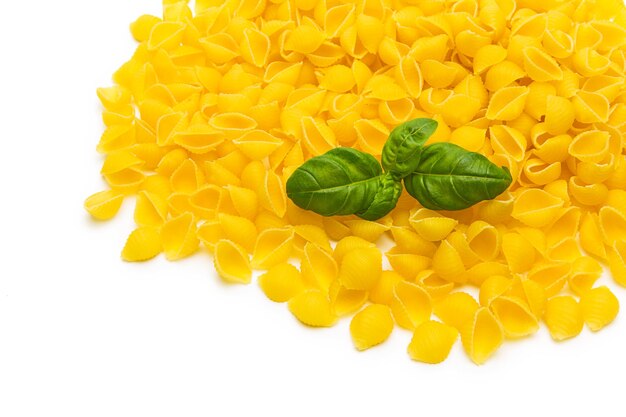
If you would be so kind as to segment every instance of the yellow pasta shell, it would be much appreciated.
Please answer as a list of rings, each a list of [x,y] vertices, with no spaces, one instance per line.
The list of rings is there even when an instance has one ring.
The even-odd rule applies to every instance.
[[[413,280],[419,272],[425,270],[430,266],[431,260],[429,257],[415,254],[395,253],[387,252],[386,256],[392,268],[406,279]]]
[[[394,326],[393,318],[389,306],[378,304],[373,304],[366,307],[354,316],[350,323],[350,331],[354,345],[360,351],[365,350],[382,343],[388,338],[392,331]]]
[[[314,288],[318,288],[327,292],[330,287],[332,282],[336,280],[338,272],[338,267],[336,261],[324,250],[318,246],[312,243],[305,243],[301,265],[302,276],[306,284]]]
[[[547,301],[544,314],[544,320],[553,339],[557,341],[560,341],[577,336],[582,330],[584,324],[584,320],[581,305],[571,296],[559,296],[551,298]]]
[[[434,304],[434,314],[445,323],[459,330],[461,330],[465,323],[474,317],[475,312],[478,310],[479,306],[478,302],[469,294],[465,292],[454,292],[445,296]]]
[[[582,256],[573,261],[572,268],[568,281],[568,285],[573,291],[579,295],[581,295],[592,288],[594,284],[603,273],[603,269],[600,263],[590,256]]]
[[[626,234],[626,214],[615,207],[609,206],[605,206],[599,209],[599,226],[604,241],[607,245],[612,246],[618,242],[626,240],[625,238]]]
[[[532,227],[543,227],[551,223],[557,217],[560,210],[564,203],[562,200],[540,189],[526,189],[519,193],[513,207],[512,216],[525,224]]]
[[[520,273],[528,271],[532,266],[535,260],[536,252],[531,243],[523,236],[518,233],[505,233],[502,237],[502,252],[511,271],[515,273]]]
[[[480,307],[474,314],[472,318],[465,323],[460,333],[464,349],[472,361],[478,365],[482,364],[493,355],[503,342],[503,331],[501,326],[496,317],[485,307]]]
[[[465,267],[461,256],[457,250],[448,240],[443,240],[433,256],[432,263],[432,268],[438,276],[450,282],[462,283],[466,281]]]
[[[480,287],[479,300],[481,306],[490,307],[491,303],[497,298],[501,296],[511,289],[513,284],[513,280],[505,276],[500,276],[496,275],[488,278],[484,281]]]
[[[329,327],[335,324],[337,318],[332,311],[330,301],[326,294],[318,290],[307,290],[295,296],[289,301],[288,306],[291,313],[301,322],[306,325],[314,327]]]
[[[623,239],[615,243],[614,245],[607,248],[608,262],[611,273],[614,280],[619,284],[626,287],[626,243]]]
[[[252,254],[251,264],[254,269],[268,269],[273,266],[287,260],[291,254],[293,246],[294,230],[290,227],[285,227],[281,228],[269,228],[259,233]]]
[[[487,108],[486,117],[491,120],[501,120],[506,121],[515,119],[523,112],[526,98],[528,94],[528,87],[517,86],[515,87],[505,87],[498,90],[491,97]]]
[[[429,320],[416,327],[411,341],[407,349],[409,356],[414,360],[431,364],[435,364],[443,362],[448,356],[451,349],[458,337],[458,331],[453,327],[435,321]]]
[[[410,283],[406,281],[399,281],[394,288],[392,301],[390,306],[395,320],[398,325],[411,331],[419,324],[429,319],[432,312],[432,303],[429,294],[423,289],[415,284]]]
[[[159,229],[154,227],[141,227],[131,232],[122,251],[122,259],[132,262],[139,261],[145,261],[153,258],[159,254],[162,250],[161,238],[160,236]]]
[[[523,49],[524,65],[524,69],[531,79],[538,81],[546,81],[559,80],[563,78],[563,73],[557,61],[545,52],[538,48],[530,46]]]
[[[606,285],[600,287],[590,289],[581,296],[580,303],[584,320],[587,325],[592,331],[596,331],[600,330],[613,321],[619,312],[619,301]]]
[[[474,74],[481,74],[491,67],[505,60],[507,55],[506,49],[499,45],[487,45],[477,49],[473,62],[473,68]]]
[[[161,238],[165,255],[168,260],[176,260],[184,258],[191,255],[197,250],[199,243],[197,235],[197,228],[194,216],[190,213],[184,213],[165,222],[161,230]]]
[[[296,267],[288,263],[278,264],[271,268],[264,274],[260,275],[258,281],[262,290],[269,299],[275,302],[284,302],[288,301],[299,293],[304,291],[305,287],[300,274]]]
[[[547,131],[551,134],[556,135],[566,133],[572,125],[575,119],[575,110],[573,104],[565,98],[551,95],[547,97],[545,121]]]
[[[501,296],[494,299],[491,304],[491,308],[494,314],[502,326],[505,336],[509,338],[518,338],[527,336],[536,332],[539,328],[539,323],[537,318],[531,311],[524,301],[516,297]]]
[[[339,267],[339,273],[338,278],[341,284],[350,289],[363,290],[367,290],[373,287],[380,277],[382,270],[382,255],[377,248],[365,247],[356,248],[346,253],[341,260]]]
[[[410,224],[423,239],[433,242],[440,241],[450,234],[454,228],[458,224],[457,220],[450,218],[441,216],[433,211],[426,209],[418,209],[413,213],[409,219]]]
[[[248,255],[243,248],[235,243],[221,238],[215,245],[214,252],[214,264],[217,272],[226,282],[247,284],[251,281],[252,273],[250,266]]]
[[[381,273],[380,278],[374,286],[369,290],[369,300],[374,303],[387,305],[391,304],[394,294],[394,288],[397,283],[404,280],[404,277],[394,271],[384,270]]]
[[[116,215],[120,208],[124,198],[124,195],[114,190],[106,190],[94,194],[86,199],[84,206],[87,212],[94,218],[100,220],[108,220],[112,218]]]

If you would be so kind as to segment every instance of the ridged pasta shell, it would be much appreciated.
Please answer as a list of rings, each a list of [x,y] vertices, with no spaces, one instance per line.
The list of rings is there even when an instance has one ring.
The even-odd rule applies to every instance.
[[[408,94],[412,98],[418,98],[421,94],[423,87],[423,79],[420,67],[415,59],[409,55],[400,59],[400,61],[395,70],[395,80]]]
[[[399,281],[394,288],[392,301],[390,306],[396,323],[401,327],[411,330],[424,321],[429,320],[432,312],[432,303],[429,294],[423,289],[415,284],[410,283],[406,281]]]
[[[504,263],[494,261],[479,263],[469,268],[465,273],[465,278],[467,282],[475,286],[480,287],[485,280],[491,276],[496,275],[508,276],[510,273],[509,267]]]
[[[222,229],[217,221],[207,221],[202,224],[198,227],[197,234],[199,241],[203,243],[205,247],[211,251],[214,251],[215,244],[222,238]]]
[[[112,218],[116,215],[120,208],[124,198],[124,195],[117,191],[113,190],[106,190],[93,194],[85,200],[84,206],[86,211],[94,218],[100,220],[108,220]]]
[[[608,263],[613,279],[619,284],[626,287],[626,241],[621,240],[616,242],[613,246],[607,247]]]
[[[401,253],[392,253],[391,251],[386,253],[386,256],[392,268],[406,279],[411,280],[415,279],[418,273],[426,269],[430,266],[431,260],[429,257],[420,255]]]
[[[574,107],[576,121],[583,123],[607,122],[609,116],[610,104],[608,100],[605,96],[598,93],[585,91],[580,90],[572,97],[572,103]]]
[[[397,283],[404,280],[404,277],[394,271],[387,270],[383,270],[377,283],[369,290],[369,300],[374,303],[388,305],[390,305],[394,296],[394,288]]]
[[[453,231],[446,239],[458,253],[463,263],[466,268],[470,267],[474,265],[480,261],[480,259],[470,246],[468,240],[464,232],[458,231]]]
[[[433,299],[436,299],[444,296],[451,292],[454,288],[456,284],[445,280],[440,277],[431,269],[426,269],[417,273],[414,281],[421,287],[425,289]]]
[[[602,275],[603,271],[602,265],[592,257],[586,256],[581,256],[572,262],[572,269],[568,279],[568,285],[576,294],[581,295],[592,288],[596,281]]]
[[[599,209],[599,226],[604,241],[607,245],[612,246],[621,241],[625,241],[626,231],[626,217],[625,213],[612,206],[605,206]]]
[[[577,72],[585,77],[589,77],[602,74],[607,70],[611,63],[610,59],[599,53],[592,48],[583,48],[575,52],[572,57],[573,66]]]
[[[573,206],[562,209],[558,217],[550,227],[546,235],[546,240],[549,245],[555,244],[566,238],[575,237],[578,232],[582,213],[580,208]]]
[[[487,108],[486,117],[491,120],[499,120],[508,121],[516,118],[523,112],[526,98],[528,94],[528,87],[516,86],[514,87],[505,87],[498,90],[491,96],[488,107]]]
[[[473,57],[477,54],[480,49],[490,44],[492,40],[487,36],[480,34],[468,29],[469,30],[464,30],[458,33],[454,39],[456,48],[460,53],[466,56]]]
[[[243,217],[249,219],[254,219],[258,210],[258,198],[256,193],[248,188],[230,185],[225,187],[228,192],[231,201],[238,214]]]
[[[326,12],[324,18],[324,25],[323,25],[326,36],[330,38],[334,38],[340,35],[346,28],[354,23],[355,19],[355,4],[342,4],[329,8]]]
[[[509,338],[521,338],[535,333],[539,328],[539,323],[537,318],[531,311],[524,301],[516,297],[504,296],[493,299],[490,307],[498,320],[501,324],[504,331],[505,336]]]
[[[314,27],[309,25],[300,25],[287,34],[284,45],[285,50],[297,52],[303,54],[308,54],[313,52],[325,41],[325,35],[321,31]]]
[[[519,193],[513,206],[513,210],[511,216],[529,226],[538,228],[543,227],[553,222],[558,215],[561,208],[564,204],[562,200],[540,189],[525,189]]]
[[[294,230],[290,227],[284,227],[280,228],[272,228],[266,229],[260,232],[257,238],[252,255],[251,264],[254,269],[268,269],[273,266],[287,260],[291,254],[293,246]]]
[[[571,56],[574,51],[574,40],[570,34],[561,30],[549,30],[544,33],[542,40],[542,45],[547,53],[556,58],[563,59]]]
[[[500,276],[496,275],[488,278],[484,281],[480,287],[479,300],[481,306],[490,307],[492,301],[501,296],[511,289],[514,280],[505,276]]]
[[[539,320],[543,315],[546,299],[545,291],[542,286],[534,281],[523,277],[518,276],[513,279],[510,289],[503,294],[508,297],[513,297],[522,300],[535,317]]]
[[[257,230],[255,224],[250,220],[245,218],[224,213],[220,213],[217,217],[219,223],[222,230],[222,234],[224,238],[240,245],[248,252],[252,252],[254,248],[257,238]]]
[[[338,279],[340,283],[348,289],[363,290],[367,290],[373,287],[380,277],[382,270],[382,255],[379,249],[370,247],[355,248],[344,255],[339,264],[339,272]]]
[[[510,155],[513,160],[519,162],[523,160],[528,146],[527,140],[522,133],[515,129],[504,125],[494,125],[489,128],[489,133],[491,144],[495,152],[507,155]]]
[[[348,289],[337,280],[336,280],[331,283],[329,290],[329,298],[331,301],[331,306],[334,313],[338,316],[344,316],[356,312],[365,304],[368,299],[368,292],[363,290]]]
[[[529,84],[529,92],[525,106],[525,112],[532,116],[535,119],[539,120],[547,113],[548,109],[547,101],[548,97],[557,95],[557,89],[552,83],[534,81]]]
[[[388,306],[379,304],[374,304],[366,307],[354,316],[350,323],[350,331],[354,345],[360,351],[365,350],[382,343],[389,337],[394,327],[394,323],[390,308]]]
[[[547,297],[555,295],[564,287],[571,271],[571,264],[564,262],[546,262],[544,263],[540,263],[532,267],[528,274],[528,279],[529,279],[539,284],[543,287]]]
[[[469,294],[465,292],[454,292],[445,296],[434,304],[434,314],[445,323],[459,330],[461,330],[466,322],[473,318],[476,311],[478,310],[479,306],[478,302]]]
[[[380,102],[378,111],[380,119],[384,122],[393,125],[397,125],[409,120],[414,113],[415,109],[414,101],[409,98],[405,98],[397,100]]]
[[[503,342],[503,331],[501,326],[496,317],[485,307],[480,307],[474,314],[472,318],[465,323],[460,333],[464,349],[472,361],[478,365],[482,364],[493,355]]]
[[[581,296],[580,303],[584,320],[590,330],[595,331],[600,330],[613,321],[619,312],[619,301],[606,285],[596,288],[590,289]]]
[[[565,133],[570,129],[575,119],[575,110],[573,104],[568,99],[561,97],[551,95],[547,97],[545,121],[548,132],[554,135]]]
[[[524,65],[524,69],[531,79],[538,81],[546,81],[559,80],[563,78],[563,73],[557,61],[549,55],[540,49],[535,47],[530,46],[523,49]]]
[[[433,242],[440,241],[447,237],[458,223],[458,221],[454,219],[442,216],[433,211],[424,208],[416,210],[410,217],[409,221],[411,225],[420,236],[425,240]]]
[[[214,264],[217,272],[226,282],[247,284],[251,281],[252,275],[248,255],[243,248],[235,243],[221,238],[215,245],[214,252]]]
[[[258,67],[264,67],[269,57],[271,46],[270,40],[268,36],[259,30],[248,28],[243,31],[243,40],[240,47],[242,57],[248,62]]]
[[[197,228],[194,216],[190,213],[184,213],[165,222],[161,230],[161,238],[165,255],[168,260],[172,261],[184,258],[192,254],[197,250],[199,243],[197,235]]]
[[[168,50],[172,49],[180,44],[183,38],[183,33],[185,29],[185,25],[180,22],[158,22],[152,28],[147,43],[147,47],[149,51],[154,51],[161,48]]]
[[[265,172],[263,179],[263,184],[258,194],[260,205],[267,210],[271,211],[279,217],[284,217],[286,211],[287,199],[285,188],[282,178],[272,171],[271,170]]]
[[[534,263],[536,255],[535,249],[529,241],[523,236],[518,233],[511,232],[503,234],[502,239],[502,252],[511,272],[520,273],[528,271]]]
[[[484,146],[486,137],[486,129],[469,126],[461,126],[453,131],[450,137],[450,142],[462,147],[471,152],[477,152]]]
[[[582,330],[584,323],[582,309],[579,303],[571,296],[559,296],[551,298],[547,301],[544,314],[544,320],[553,339],[557,341],[560,341],[577,336]]]
[[[510,61],[505,60],[494,65],[487,71],[485,78],[485,87],[492,92],[496,92],[499,90],[508,86],[514,82],[526,76],[525,71],[516,64]]]
[[[170,178],[170,183],[173,191],[177,193],[186,194],[191,194],[198,190],[198,188],[204,183],[204,176],[201,170],[192,159],[188,159],[178,166],[178,167],[172,174]]]
[[[161,253],[162,249],[161,239],[159,229],[155,227],[150,227],[140,227],[134,230],[128,237],[121,254],[123,260],[131,262],[144,261],[151,259]]]
[[[305,290],[305,288],[299,269],[288,263],[277,264],[265,273],[259,276],[258,282],[262,290],[270,300],[281,303],[288,301],[295,296]]]
[[[333,252],[333,257],[339,265],[342,261],[344,256],[349,252],[357,248],[376,248],[375,244],[359,237],[353,236],[346,236],[339,241],[336,245]]]
[[[248,132],[247,132],[239,138],[233,140],[232,143],[236,145],[239,150],[249,158],[253,160],[259,160],[268,156],[277,149],[282,144],[281,140],[262,130],[253,130]]]
[[[318,288],[326,292],[328,291],[332,282],[336,280],[338,273],[338,267],[336,261],[324,250],[318,246],[312,243],[305,243],[301,265],[302,276],[306,284],[314,288]]]
[[[140,191],[137,196],[134,214],[135,223],[140,226],[159,226],[166,220],[168,212],[168,201],[160,195],[155,193],[151,193],[147,191]]]
[[[221,131],[215,129],[207,125],[202,124],[190,126],[184,130],[177,131],[173,133],[172,142],[194,154],[204,154],[213,150],[223,143],[226,138],[225,134]]]
[[[364,220],[349,220],[344,222],[345,225],[349,227],[353,235],[364,239],[371,242],[376,242],[380,237],[384,233],[390,228],[383,224],[377,222]]]
[[[492,260],[496,258],[500,252],[501,240],[500,234],[496,228],[484,221],[479,220],[471,223],[466,232],[468,243],[471,249],[481,260],[486,261]]]
[[[477,50],[473,62],[473,68],[474,74],[480,75],[489,68],[505,60],[507,55],[506,49],[499,45],[490,45],[492,44],[481,47]]]
[[[458,331],[453,327],[435,321],[429,320],[418,325],[414,331],[412,339],[407,349],[409,356],[414,360],[431,364],[435,364],[443,362],[448,356],[451,349],[458,337]]]
[[[465,267],[462,259],[459,253],[448,240],[444,240],[440,244],[432,259],[432,269],[442,278],[448,281],[458,283],[464,283],[467,278],[465,274]]]
[[[301,322],[306,325],[314,327],[330,327],[335,324],[337,317],[332,311],[330,300],[326,294],[318,290],[307,290],[290,299],[288,304],[290,312]]]

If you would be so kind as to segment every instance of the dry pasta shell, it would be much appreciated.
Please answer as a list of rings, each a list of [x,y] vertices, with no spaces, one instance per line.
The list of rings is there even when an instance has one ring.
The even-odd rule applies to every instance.
[[[217,221],[207,221],[202,224],[198,227],[197,234],[199,241],[202,242],[205,247],[211,251],[214,251],[215,246],[220,239],[222,239],[222,233],[220,225]]]
[[[485,78],[485,86],[489,91],[494,92],[511,85],[514,82],[526,76],[525,71],[513,62],[506,60],[493,65],[487,72]]]
[[[438,276],[450,282],[460,283],[464,283],[466,279],[465,271],[466,269],[460,254],[457,250],[448,240],[443,240],[433,256],[432,263],[432,268]]]
[[[232,142],[244,155],[253,160],[259,160],[268,156],[278,148],[283,143],[280,139],[262,130],[253,130],[248,132],[247,132],[242,136],[232,141]]]
[[[423,79],[420,67],[415,59],[409,55],[405,57],[401,58],[395,70],[395,80],[408,94],[411,98],[418,98],[421,94],[423,87]]]
[[[527,276],[531,280],[541,285],[544,290],[547,297],[555,295],[565,286],[571,271],[571,264],[566,262],[543,262],[532,267]]]
[[[325,35],[315,27],[307,25],[300,25],[287,34],[285,41],[284,47],[286,51],[292,51],[304,54],[308,54],[313,52],[318,49],[325,39]]]
[[[611,64],[610,59],[599,53],[592,48],[582,48],[574,53],[572,57],[573,66],[577,73],[578,73],[585,77],[589,77],[603,74],[608,69]]]
[[[300,272],[296,267],[288,263],[278,264],[271,268],[264,274],[260,275],[258,281],[262,290],[270,300],[281,303],[286,302],[298,294],[304,291],[305,287]]]
[[[472,223],[467,230],[467,238],[469,246],[474,253],[483,261],[489,261],[494,259],[499,255],[501,244],[501,237],[499,231],[493,226],[483,221],[479,220]]]
[[[186,194],[191,194],[198,190],[198,188],[204,183],[204,176],[201,170],[193,160],[194,159],[187,159],[173,172],[170,178],[170,183],[173,191],[177,193]]]
[[[277,264],[287,261],[292,252],[294,235],[293,227],[284,227],[282,228],[271,228],[261,231],[258,236],[252,254],[251,264],[254,269],[268,269]]]
[[[414,282],[426,290],[433,299],[439,298],[444,296],[451,292],[454,288],[455,284],[445,280],[438,276],[433,270],[426,269],[417,273]]]
[[[106,190],[94,194],[86,199],[84,205],[87,212],[94,218],[100,220],[108,220],[112,218],[116,215],[120,208],[124,198],[124,195],[117,191],[113,190]]]
[[[548,54],[540,49],[532,46],[530,46],[523,49],[524,69],[530,78],[536,81],[546,81],[559,80],[563,78],[563,73],[557,61]]]
[[[513,284],[513,280],[505,276],[500,276],[496,275],[488,278],[484,281],[480,287],[479,300],[481,306],[490,307],[491,303],[497,298],[501,296],[511,289]]]
[[[226,63],[239,55],[239,47],[237,43],[233,38],[233,37],[226,33],[218,33],[200,39],[199,42],[212,62],[219,65]]]
[[[335,324],[337,318],[332,310],[330,300],[326,294],[318,290],[307,290],[292,298],[288,304],[290,312],[301,322],[306,325],[314,327],[329,327]]]
[[[432,311],[432,303],[429,294],[423,289],[417,285],[404,281],[399,281],[394,288],[393,297],[390,306],[395,320],[398,325],[409,330],[413,330],[416,326],[430,318]]]
[[[457,128],[451,133],[450,142],[462,147],[471,152],[478,152],[484,145],[487,130],[470,126],[462,126]]]
[[[159,229],[154,227],[139,227],[130,234],[122,251],[121,258],[128,262],[145,261],[151,259],[158,255],[162,250],[161,238],[160,236]]]
[[[535,333],[539,328],[539,323],[537,318],[532,312],[527,304],[522,300],[516,297],[502,296],[493,300],[490,307],[496,317],[501,324],[504,331],[505,336],[509,338],[521,338]]]
[[[512,87],[505,87],[498,90],[491,96],[488,107],[487,108],[486,117],[491,120],[500,120],[507,121],[515,119],[523,112],[526,98],[528,94],[528,88],[523,86],[516,86]]]
[[[256,193],[248,188],[231,185],[225,187],[227,190],[233,205],[239,215],[248,219],[254,219],[258,211],[258,198]]]
[[[600,330],[613,321],[619,312],[619,301],[606,285],[588,290],[580,297],[580,303],[583,318],[590,330],[595,331]]]
[[[431,364],[435,364],[443,362],[448,356],[452,347],[458,338],[458,331],[453,327],[435,321],[429,320],[418,325],[414,331],[412,339],[407,349],[409,356],[414,360]]]
[[[517,276],[513,281],[509,290],[504,295],[508,297],[512,297],[521,300],[538,320],[543,316],[545,306],[546,298],[545,292],[542,286],[534,281],[523,277]]]
[[[445,323],[459,330],[461,330],[467,321],[473,318],[475,313],[478,309],[479,305],[475,299],[469,294],[465,292],[454,292],[445,296],[434,304],[434,314]]]
[[[217,217],[219,223],[222,230],[222,234],[224,238],[240,245],[248,252],[251,252],[254,248],[257,238],[257,230],[255,224],[248,219],[241,217],[224,213],[220,213]]]
[[[480,287],[485,280],[491,276],[496,275],[508,276],[510,273],[509,267],[504,263],[493,261],[480,263],[473,266],[466,271],[465,274],[467,282],[475,286]]]
[[[360,351],[365,350],[382,343],[390,336],[394,326],[393,318],[389,306],[378,304],[373,304],[366,307],[354,316],[350,323],[350,331],[354,345]]]
[[[269,57],[271,46],[270,40],[268,36],[257,29],[249,28],[243,30],[243,39],[240,45],[241,55],[244,60],[258,67],[264,67]]]
[[[523,160],[525,155],[528,144],[525,136],[517,130],[508,126],[502,125],[494,125],[489,128],[489,134],[492,147],[496,153],[500,153],[506,155],[510,155],[513,160],[519,162]]]
[[[580,219],[582,214],[580,208],[573,206],[562,209],[557,219],[550,227],[546,235],[547,244],[555,244],[566,238],[575,237],[579,229]]]
[[[511,216],[525,224],[532,227],[543,227],[553,222],[559,214],[561,208],[564,204],[563,200],[556,197],[543,190],[537,189],[523,189],[518,195],[513,207]]]
[[[584,324],[584,320],[581,305],[571,296],[559,296],[551,298],[547,301],[544,314],[544,320],[553,339],[557,341],[565,340],[577,336],[582,330]]]
[[[454,219],[442,216],[433,211],[424,208],[416,210],[410,217],[409,221],[411,225],[422,238],[428,241],[434,242],[443,240],[451,233],[458,223],[458,221]]]
[[[419,272],[425,270],[430,266],[431,260],[429,257],[420,255],[401,253],[395,253],[387,252],[386,256],[392,268],[406,279],[413,280]]]
[[[608,100],[604,95],[594,92],[580,90],[573,96],[572,101],[575,113],[575,119],[581,123],[591,123],[600,122],[604,123],[608,120],[610,108],[610,104]]]
[[[181,259],[191,255],[197,250],[199,243],[197,235],[197,228],[194,216],[190,213],[184,213],[165,222],[161,230],[161,238],[163,245],[163,249],[167,259],[171,261]]]
[[[480,261],[480,259],[470,246],[468,240],[464,232],[458,231],[453,231],[446,239],[451,245],[458,253],[465,267],[470,267],[474,265]]]
[[[329,297],[331,301],[331,305],[334,313],[338,316],[343,316],[354,313],[354,312],[359,310],[366,302],[368,298],[368,294],[367,291],[361,290],[348,289],[341,285],[339,281],[336,280],[331,283],[329,290]]]
[[[367,290],[373,287],[380,277],[382,270],[382,255],[377,248],[367,247],[355,248],[344,255],[339,264],[339,270],[338,279],[340,283],[348,289],[363,290]]]
[[[312,243],[306,243],[304,247],[301,265],[302,276],[306,284],[314,288],[318,288],[327,292],[332,284],[336,280],[338,273],[338,266],[334,259],[329,253]]]
[[[140,226],[157,226],[162,224],[166,220],[168,212],[168,201],[160,195],[155,193],[151,193],[147,191],[140,191],[137,196],[134,214],[135,223]]]
[[[221,239],[215,244],[214,253],[214,263],[216,270],[222,279],[228,282],[246,284],[250,283],[252,275],[252,271],[250,267],[249,257],[244,248],[233,242],[225,239]]]
[[[485,307],[480,307],[474,314],[472,318],[465,323],[460,333],[462,342],[464,349],[472,361],[478,365],[482,364],[493,355],[502,343],[504,337],[502,328],[496,317]]]
[[[320,155],[335,147],[336,145],[336,139],[333,131],[329,128],[327,124],[318,119],[315,119],[311,117],[305,117],[301,119],[301,127],[303,138],[303,143],[312,155]]]
[[[626,287],[626,241],[620,239],[614,245],[607,247],[608,263],[613,279],[619,284]]]
[[[178,22],[159,22],[152,27],[147,43],[147,47],[149,51],[153,51],[162,48],[166,50],[172,49],[180,44],[183,38],[183,34],[185,29],[185,24]]]
[[[359,237],[353,236],[346,236],[340,240],[336,245],[333,252],[333,257],[339,265],[342,261],[344,256],[349,252],[355,249],[360,248],[376,248],[375,244]]]
[[[612,246],[621,241],[625,241],[626,231],[626,215],[620,210],[612,206],[603,206],[599,212],[599,226],[604,241],[607,245]]]
[[[568,279],[568,285],[576,294],[581,295],[592,288],[596,281],[603,274],[603,269],[600,263],[593,258],[588,256],[581,256],[572,262],[572,269]]]
[[[344,224],[349,227],[353,235],[364,239],[371,242],[376,242],[380,237],[384,233],[389,230],[389,226],[376,222],[372,221],[362,220],[353,220],[345,221]]]
[[[574,51],[574,40],[570,34],[561,30],[549,30],[544,33],[542,40],[542,46],[547,53],[553,57],[561,59],[571,56]]]
[[[534,263],[536,255],[536,250],[528,240],[519,233],[509,232],[502,235],[502,252],[511,272],[516,273],[520,273],[528,271]]]
[[[348,27],[354,24],[355,18],[355,4],[342,4],[329,8],[326,12],[324,18],[324,32],[328,38],[334,38],[338,36]]]
[[[393,290],[397,283],[404,280],[403,276],[394,271],[382,271],[380,278],[373,287],[369,290],[369,299],[372,303],[390,305],[393,299],[394,294]]]
[[[529,84],[529,93],[526,101],[525,112],[534,118],[540,120],[547,113],[548,109],[547,99],[551,96],[554,96],[558,93],[556,88],[551,82],[542,82],[534,81]]]
[[[492,44],[481,47],[477,50],[473,62],[473,73],[479,75],[481,74],[491,67],[505,60],[507,55],[506,49],[499,45],[490,45]]]
[[[547,97],[545,121],[547,131],[551,134],[556,135],[566,133],[572,125],[575,119],[575,110],[573,104],[568,99],[561,97],[551,95]]]

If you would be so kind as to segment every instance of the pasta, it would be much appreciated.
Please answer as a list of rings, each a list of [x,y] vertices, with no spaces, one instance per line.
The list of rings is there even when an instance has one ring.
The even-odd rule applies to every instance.
[[[217,274],[229,283],[247,284],[256,279],[268,299],[284,304],[300,322],[310,326],[331,326],[345,316],[352,316],[350,330],[355,347],[362,351],[385,341],[396,325],[414,333],[407,351],[413,360],[436,364],[446,359],[459,333],[470,360],[480,365],[493,355],[504,340],[530,336],[544,322],[555,341],[576,336],[585,324],[594,332],[614,321],[620,305],[608,287],[595,285],[607,265],[615,282],[626,286],[626,83],[626,7],[617,1],[453,0],[449,1],[387,0],[197,0],[167,1],[160,16],[143,15],[130,25],[130,33],[138,43],[136,52],[113,74],[113,86],[96,89],[105,127],[95,149],[102,154],[101,175],[108,188],[85,199],[84,208],[96,220],[111,220],[127,201],[135,222],[120,255],[130,263],[161,256],[174,261],[204,250],[211,254]],[[339,146],[359,149],[379,159],[391,131],[401,123],[420,117],[436,119],[438,127],[427,143],[449,142],[480,154],[511,172],[511,188],[497,197],[460,211],[434,211],[422,207],[404,192],[395,209],[375,222],[352,216],[324,217],[296,206],[286,195],[285,183],[302,163]],[[430,320],[433,312],[441,322]]]

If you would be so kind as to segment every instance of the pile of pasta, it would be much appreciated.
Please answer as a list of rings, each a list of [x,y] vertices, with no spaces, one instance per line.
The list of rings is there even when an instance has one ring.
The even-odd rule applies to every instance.
[[[190,5],[187,1],[165,0],[162,16],[141,15],[130,27],[139,44],[134,55],[113,74],[114,86],[98,89],[106,128],[96,149],[105,156],[101,173],[110,188],[86,199],[86,208],[97,220],[113,218],[125,198],[135,196],[134,229],[121,253],[126,261],[144,261],[163,253],[168,260],[179,260],[201,250],[211,252],[217,272],[225,281],[247,284],[259,269],[258,285],[271,301],[288,303],[289,312],[308,326],[331,326],[344,316],[351,316],[350,331],[356,348],[363,351],[387,340],[395,326],[414,332],[408,351],[412,359],[429,363],[442,362],[458,339],[473,362],[483,364],[505,340],[532,336],[544,322],[555,341],[577,336],[585,325],[594,332],[609,324],[618,314],[619,302],[608,287],[595,284],[607,264],[615,281],[626,286],[626,84],[626,10],[620,0],[199,0]],[[458,212],[428,211],[404,193],[394,211],[377,222],[352,217],[324,217],[299,209],[286,198],[285,181],[305,160],[339,146],[354,147],[379,157],[392,127],[416,117],[434,117],[440,126],[428,142],[448,141],[482,154],[511,171],[514,184],[501,196]],[[384,241],[392,241],[391,250],[381,251]]]

